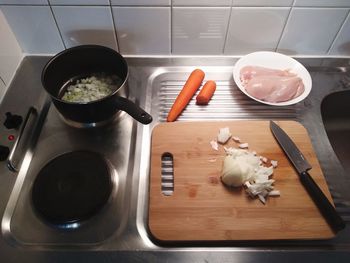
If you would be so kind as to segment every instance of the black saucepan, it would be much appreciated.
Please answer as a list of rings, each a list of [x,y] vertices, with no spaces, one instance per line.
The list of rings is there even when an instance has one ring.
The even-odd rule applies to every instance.
[[[149,124],[152,120],[151,116],[133,102],[127,99],[128,93],[128,88],[127,84],[128,76],[128,66],[123,56],[114,50],[103,46],[95,45],[83,45],[67,49],[59,53],[49,60],[42,72],[41,80],[44,88],[50,95],[55,106],[61,115],[69,122],[78,123],[89,126],[94,126],[99,123],[103,123],[113,118],[117,112],[121,110],[126,112],[135,119],[144,124]],[[97,73],[102,73],[108,75],[117,75],[121,80],[121,85],[109,95],[101,99],[84,103],[78,103],[68,102],[61,99],[63,93],[62,89],[67,86],[67,83],[73,82],[80,78],[87,77]]]

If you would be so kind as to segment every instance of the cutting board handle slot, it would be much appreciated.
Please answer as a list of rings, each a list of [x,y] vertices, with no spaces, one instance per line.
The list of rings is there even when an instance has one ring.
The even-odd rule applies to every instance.
[[[173,156],[170,152],[166,152],[161,155],[161,190],[164,196],[170,196],[173,194],[174,190],[174,169]]]

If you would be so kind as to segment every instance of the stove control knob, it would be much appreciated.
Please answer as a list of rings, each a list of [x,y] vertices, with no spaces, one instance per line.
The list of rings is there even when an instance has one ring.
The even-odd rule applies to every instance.
[[[12,114],[13,113],[7,112],[6,115],[6,119],[4,123],[4,126],[8,129],[18,129],[20,126],[23,120],[23,118],[21,116]]]
[[[8,156],[10,151],[9,148],[9,147],[4,146],[0,145],[0,161],[2,161],[6,160]]]

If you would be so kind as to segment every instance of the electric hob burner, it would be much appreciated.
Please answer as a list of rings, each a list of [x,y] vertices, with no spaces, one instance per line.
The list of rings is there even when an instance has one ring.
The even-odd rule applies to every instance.
[[[90,218],[101,210],[107,202],[111,194],[113,186],[111,172],[111,170],[106,160],[98,153],[86,151],[75,151],[63,154],[51,160],[41,169],[34,182],[32,190],[32,199],[34,208],[38,214],[50,224],[56,227],[66,229],[79,227],[82,222]]]

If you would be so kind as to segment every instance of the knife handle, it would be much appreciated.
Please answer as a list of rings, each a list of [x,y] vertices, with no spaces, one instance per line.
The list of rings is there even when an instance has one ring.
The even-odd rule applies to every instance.
[[[315,182],[308,172],[305,171],[300,174],[300,179],[303,185],[324,217],[325,217],[328,223],[332,228],[335,232],[337,232],[343,229],[346,225],[342,218],[341,218],[337,212],[334,207]]]

